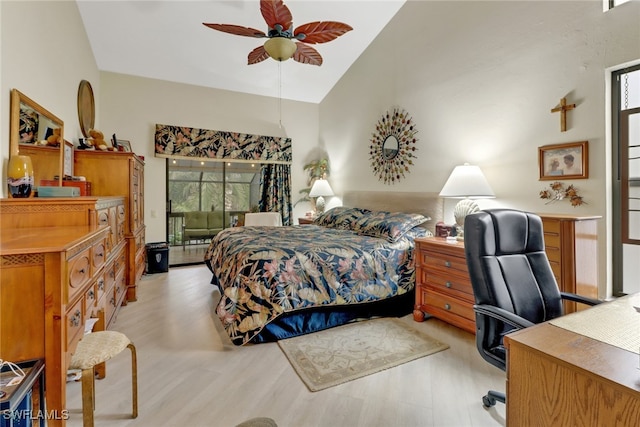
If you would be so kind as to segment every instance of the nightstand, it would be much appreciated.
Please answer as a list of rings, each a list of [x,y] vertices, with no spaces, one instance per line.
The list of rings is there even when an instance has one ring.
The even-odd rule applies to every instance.
[[[313,218],[303,217],[299,217],[298,220],[299,225],[306,225],[315,223]]]
[[[474,334],[475,330],[474,296],[467,268],[463,241],[458,241],[451,243],[447,242],[445,238],[435,237],[415,238],[416,248],[416,275],[415,304],[413,314],[414,320],[420,322],[431,316],[435,317]]]

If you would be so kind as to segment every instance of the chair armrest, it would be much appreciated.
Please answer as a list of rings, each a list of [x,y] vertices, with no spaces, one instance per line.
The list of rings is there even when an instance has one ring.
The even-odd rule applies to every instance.
[[[602,301],[597,300],[581,296],[576,294],[565,292],[560,292],[561,296],[562,299],[576,302],[592,306],[600,304]]]
[[[518,329],[522,329],[536,325],[526,319],[521,317],[501,308],[494,306],[488,305],[482,304],[484,305],[474,305],[473,307],[475,312],[484,315],[491,317],[508,324]]]

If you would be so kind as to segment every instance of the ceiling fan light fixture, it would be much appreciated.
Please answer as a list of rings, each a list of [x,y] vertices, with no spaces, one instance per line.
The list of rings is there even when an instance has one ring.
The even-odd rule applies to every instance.
[[[274,37],[267,40],[264,44],[264,48],[268,55],[275,60],[280,61],[285,61],[289,59],[293,56],[296,51],[297,47],[295,43],[291,39],[283,37]]]

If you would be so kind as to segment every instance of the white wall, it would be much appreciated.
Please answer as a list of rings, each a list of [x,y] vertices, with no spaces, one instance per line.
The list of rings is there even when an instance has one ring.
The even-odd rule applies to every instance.
[[[77,112],[77,92],[81,79],[90,81],[94,92],[96,108],[95,128],[101,130],[108,139],[115,132],[119,138],[130,140],[134,151],[145,157],[145,205],[146,241],[165,241],[165,160],[154,156],[154,139],[155,123],[171,124],[264,135],[292,137],[293,151],[292,180],[293,203],[298,199],[298,191],[306,186],[306,176],[301,166],[314,158],[317,142],[319,114],[318,105],[291,101],[282,101],[282,118],[277,98],[255,96],[98,71],[75,1],[0,1],[1,20],[1,100],[0,104],[1,128],[0,151],[2,155],[2,197],[6,197],[6,166],[9,150],[9,108],[10,89],[16,88],[62,119],[65,124],[65,139],[76,143],[81,135]],[[294,210],[294,219],[302,215],[309,206],[301,203]],[[24,17],[28,17],[30,31],[25,31]]]
[[[0,31],[0,50],[2,59],[0,71],[0,150],[2,161],[2,181],[0,195],[6,198],[6,165],[9,154],[9,123],[10,89],[17,89],[63,120],[65,125],[65,139],[75,142],[81,134],[77,111],[77,92],[80,81],[84,79],[91,82],[96,100],[96,127],[100,127],[100,113],[99,108],[100,90],[99,73],[75,1],[0,1],[1,20]]]
[[[601,297],[610,292],[607,264],[607,178],[610,165],[609,136],[604,125],[610,107],[605,101],[606,68],[640,59],[640,2],[631,2],[603,14],[601,1],[540,2],[458,2],[408,1],[323,101],[320,110],[320,140],[330,154],[332,165],[332,184],[339,195],[346,190],[429,191],[439,192],[454,166],[467,162],[481,166],[496,195],[496,199],[479,203],[481,207],[505,206],[533,211],[604,216],[599,223],[599,280]],[[404,181],[391,186],[377,180],[369,165],[369,143],[379,117],[394,106],[400,106],[412,114],[418,130],[417,161]],[[567,201],[546,205],[538,194],[549,182],[538,180],[538,146],[578,141],[589,140],[589,179],[564,181],[576,185],[587,204],[573,208]],[[568,113],[567,132],[560,132],[560,116],[550,112],[565,95],[569,103],[576,103],[578,108]]]
[[[292,170],[292,185],[293,203],[297,200],[298,191],[307,185],[302,165],[309,161],[308,154],[317,143],[318,127],[318,105],[292,101],[282,101],[282,129],[279,125],[280,117],[277,98],[257,96],[112,73],[101,73],[102,99],[101,104],[102,118],[101,130],[107,135],[115,133],[119,139],[130,140],[134,152],[145,157],[145,210],[146,238],[148,242],[166,240],[165,217],[166,179],[165,158],[154,157],[154,136],[156,123],[271,136],[286,136],[292,138],[293,159]],[[301,204],[296,207],[295,219],[304,212],[305,207]]]

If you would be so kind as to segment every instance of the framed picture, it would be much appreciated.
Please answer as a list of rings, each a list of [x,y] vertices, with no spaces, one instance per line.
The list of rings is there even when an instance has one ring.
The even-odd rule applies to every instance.
[[[538,156],[540,180],[580,179],[584,179],[588,178],[588,141],[577,142],[542,146],[538,148]]]
[[[116,142],[116,146],[118,150],[118,151],[131,152],[132,152],[130,141],[126,140],[117,139]]]

